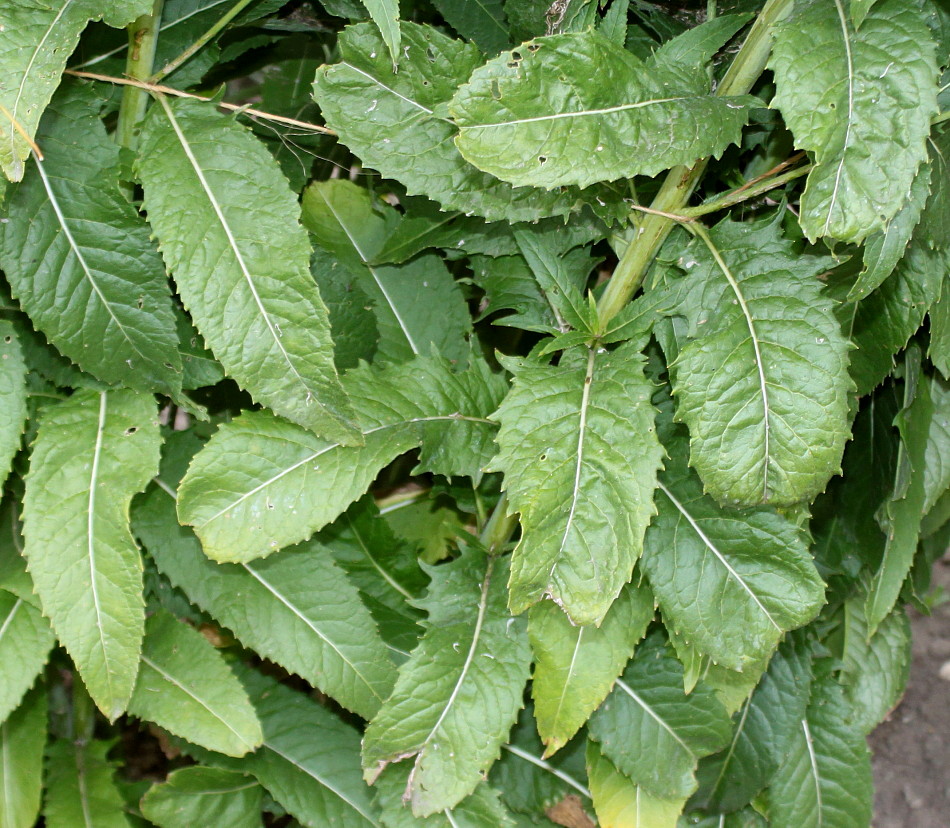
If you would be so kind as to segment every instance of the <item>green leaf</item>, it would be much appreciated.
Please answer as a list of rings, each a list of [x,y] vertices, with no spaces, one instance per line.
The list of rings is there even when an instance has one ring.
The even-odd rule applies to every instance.
[[[535,661],[532,688],[538,731],[547,748],[544,756],[557,752],[576,733],[607,695],[628,661],[654,615],[654,598],[647,587],[628,583],[608,611],[600,627],[573,625],[563,611],[550,600],[532,606],[529,614],[528,630]]]
[[[599,743],[601,751],[621,772],[654,796],[671,800],[688,797],[696,788],[695,771],[698,759],[724,747],[730,739],[729,718],[711,690],[699,683],[688,696],[683,689],[683,668],[665,646],[659,634],[653,634],[638,650],[611,694],[590,720],[589,736]]]
[[[382,811],[382,824],[388,828],[514,828],[513,819],[500,800],[499,793],[486,784],[479,784],[473,793],[453,807],[426,817],[415,817],[402,796],[407,786],[408,777],[411,772],[411,762],[401,762],[388,767],[375,784],[377,791],[376,801]]]
[[[564,216],[579,207],[577,190],[547,193],[530,188],[514,188],[468,164],[452,142],[457,132],[453,124],[436,114],[483,61],[476,46],[446,36],[431,27],[402,22],[403,53],[396,73],[377,31],[367,23],[348,27],[338,37],[342,62],[318,70],[313,91],[328,126],[335,130],[343,143],[359,156],[365,165],[404,184],[410,194],[422,194],[441,203],[445,209],[476,213],[490,220],[530,221],[547,216]]]
[[[934,381],[921,373],[919,351],[913,350],[904,364],[906,372],[904,408],[899,412],[895,421],[901,436],[894,487],[890,500],[882,508],[881,524],[887,538],[882,559],[872,578],[865,606],[868,634],[873,636],[878,626],[893,609],[903,583],[912,565],[918,542],[926,497],[925,482],[927,478],[926,461],[931,438],[947,448],[948,434],[943,422],[947,420],[950,397],[944,390],[937,399],[944,405],[937,410],[933,393]]]
[[[67,61],[88,21],[102,19],[111,26],[122,27],[150,10],[150,4],[144,0],[114,0],[106,5],[90,0],[54,0],[50,3],[41,3],[36,0],[8,0],[4,5],[4,26],[0,34],[0,114],[0,166],[11,181],[20,181],[24,172],[24,161],[30,153],[29,141],[13,124],[17,124],[32,139],[44,110],[57,86]]]
[[[554,333],[561,330],[561,325],[547,298],[541,290],[529,265],[521,255],[507,255],[498,257],[476,256],[471,259],[476,284],[485,292],[485,305],[480,318],[485,318],[501,311],[509,312],[492,319],[494,325],[516,327],[525,330],[543,333]]]
[[[507,47],[511,42],[508,32],[502,0],[433,0],[433,3],[448,23],[462,36],[475,42],[481,50],[488,54],[495,54]]]
[[[513,387],[494,416],[502,425],[497,438],[500,450],[492,469],[503,471],[512,511],[521,513],[522,537],[513,555],[509,605],[518,614],[548,595],[578,624],[599,623],[629,577],[640,554],[646,525],[655,512],[652,496],[663,451],[656,437],[648,380],[643,376],[643,357],[632,348],[623,346],[607,354],[588,349],[584,361],[575,353],[554,368],[513,359],[505,363],[515,375]]]
[[[587,766],[594,806],[601,828],[676,828],[679,816],[685,804],[685,798],[674,800],[656,797],[621,773],[609,760],[601,754],[600,747],[594,742],[587,742]]]
[[[491,766],[517,717],[530,664],[530,651],[523,620],[511,618],[505,607],[508,559],[487,558],[478,550],[468,549],[454,562],[427,569],[433,581],[426,599],[418,604],[429,612],[426,634],[401,669],[393,693],[367,728],[363,741],[364,776],[371,784],[390,763],[410,759],[412,765],[403,794],[416,816],[426,816],[455,806],[472,792]]]
[[[740,511],[724,509],[704,493],[701,480],[687,465],[687,439],[678,435],[664,442],[671,457],[659,479],[655,501],[658,512],[646,534],[641,565],[656,595],[665,620],[697,650],[724,667],[737,671],[770,655],[786,631],[810,622],[824,603],[824,586],[812,561],[805,539],[797,526],[772,509],[764,507]]]
[[[335,519],[365,491],[383,466],[409,449],[422,446],[419,469],[447,475],[462,474],[478,477],[490,451],[493,424],[486,419],[504,394],[505,382],[478,360],[464,373],[452,374],[444,359],[420,359],[379,370],[362,367],[346,374],[344,386],[358,412],[364,446],[354,447],[324,440],[298,426],[264,412],[247,412],[221,428],[194,461],[182,483],[178,511],[181,522],[194,526],[207,555],[218,561],[249,561],[306,538]]]
[[[0,824],[5,828],[33,828],[39,815],[43,777],[43,756],[47,733],[47,701],[45,689],[39,685],[26,695],[17,709],[0,724]]]
[[[167,730],[206,748],[234,756],[242,756],[260,746],[262,738],[260,726],[245,692],[220,655],[200,633],[179,622],[167,612],[162,611],[148,618],[138,679],[129,704],[129,712],[144,720],[154,722]]]
[[[860,27],[864,19],[873,5],[878,1],[876,0],[851,0],[850,5],[851,18],[856,29]]]
[[[19,449],[27,417],[27,393],[26,380],[27,368],[16,330],[11,323],[5,320],[0,320],[0,487],[10,471],[14,457]]]
[[[842,698],[841,690],[831,678],[824,678],[815,685],[806,715],[798,724],[787,761],[779,770],[768,791],[768,811],[771,824],[813,828],[864,828],[870,824],[873,786],[869,756],[863,735],[858,728],[848,722],[849,709]]]
[[[801,201],[801,225],[810,240],[826,235],[855,243],[886,227],[905,201],[918,167],[927,157],[925,142],[930,132],[930,118],[937,113],[935,44],[916,0],[883,0],[870,9],[857,32],[848,17],[844,0],[800,0],[789,17],[776,26],[770,67],[775,74],[777,91],[774,102],[794,135],[797,146],[812,153],[815,163]]]
[[[44,611],[58,637],[74,661],[94,702],[111,721],[125,710],[136,680],[144,626],[141,556],[127,525],[131,497],[143,489],[158,469],[160,438],[154,399],[129,390],[98,392],[81,390],[44,412],[32,453],[23,506],[24,554]]]
[[[399,51],[401,38],[400,34],[399,11],[398,0],[361,0],[377,27],[386,45],[394,67],[399,63],[401,56]]]
[[[37,607],[4,589],[0,589],[0,664],[6,665],[0,675],[0,722],[4,721],[21,702],[24,695],[34,683],[47,661],[56,639],[49,624]]]
[[[335,373],[327,312],[309,272],[310,249],[306,234],[297,221],[300,212],[292,193],[269,154],[252,135],[227,116],[217,114],[212,105],[184,99],[170,104],[162,97],[143,125],[137,169],[144,187],[144,203],[185,306],[208,345],[230,375],[260,401],[299,424],[346,443],[360,440],[352,421],[352,411]]]
[[[848,393],[852,386],[847,371],[849,346],[832,311],[832,300],[822,293],[822,284],[816,277],[829,264],[825,258],[796,255],[775,224],[751,226],[725,220],[710,231],[707,245],[695,239],[684,255],[687,283],[695,294],[681,311],[692,319],[699,335],[685,346],[671,367],[674,393],[678,401],[677,417],[689,426],[691,438],[691,465],[698,471],[707,491],[722,503],[732,505],[790,505],[817,495],[837,471],[848,434]]]
[[[860,592],[844,603],[842,626],[843,636],[841,682],[844,687],[844,695],[852,712],[850,719],[864,734],[869,734],[899,702],[908,680],[911,660],[911,632],[909,620],[903,607],[897,607],[880,623],[874,634],[870,636],[865,613],[865,593]]]
[[[387,236],[392,232],[398,215],[393,207],[383,204],[375,206],[370,192],[350,182],[338,179],[315,183],[308,187],[303,196],[303,221],[321,245],[335,255],[356,279],[359,286],[372,300],[380,335],[379,356],[386,360],[403,361],[416,356],[428,356],[433,345],[441,355],[452,360],[463,359],[468,350],[467,337],[471,332],[471,322],[463,296],[440,258],[430,253],[400,266],[371,264]],[[440,309],[439,315],[432,313],[433,306]]]
[[[119,147],[109,138],[98,114],[99,104],[92,89],[71,83],[49,106],[36,138],[43,143],[44,161],[37,160],[7,200],[5,221],[0,226],[0,259],[14,295],[34,324],[63,354],[106,383],[119,383],[145,391],[156,390],[174,397],[181,389],[182,369],[168,284],[163,264],[150,239],[147,224],[120,191]]]
[[[698,66],[705,66],[750,19],[750,14],[725,14],[719,15],[681,33],[662,44],[655,52],[654,60],[657,65],[675,69],[677,65],[688,70]]]
[[[252,774],[277,802],[307,828],[322,828],[331,824],[351,828],[381,828],[376,807],[360,775],[359,762],[360,739],[357,732],[338,718],[324,706],[260,673],[245,668],[239,672],[254,704],[264,732],[264,745],[253,754],[240,760],[228,760],[228,767]]]
[[[150,488],[135,510],[134,526],[160,570],[196,604],[227,626],[242,643],[320,688],[348,708],[366,718],[373,716],[395,683],[395,669],[353,585],[334,563],[329,551],[314,543],[272,555],[267,561],[217,565],[203,554],[198,540],[188,528],[179,526],[175,516],[174,488],[190,455],[173,443],[164,463],[160,485]]]
[[[227,826],[231,828],[261,828],[262,788],[244,773],[199,765],[174,770],[162,784],[153,785],[142,799],[141,808],[143,815],[161,828],[178,828],[182,825],[205,826]]]
[[[690,164],[707,155],[719,156],[730,144],[738,142],[753,99],[714,97],[663,66],[649,65],[595,31],[541,38],[503,54],[474,71],[468,83],[461,87],[450,104],[450,113],[460,129],[456,142],[462,155],[473,165],[515,185],[551,188],[567,185],[587,186],[595,183],[640,175],[652,176],[677,164]]]
[[[733,717],[733,733],[729,745],[721,752],[701,760],[697,772],[700,788],[695,798],[706,807],[721,812],[735,811],[748,804],[771,780],[777,769],[785,760],[809,701],[811,681],[811,649],[803,635],[788,636],[769,663],[768,669],[753,692]]]
[[[57,738],[47,749],[47,762],[45,778],[45,800],[43,810],[45,825],[51,828],[74,828],[93,824],[97,828],[129,828],[130,823],[125,813],[125,803],[114,779],[115,764],[107,759],[107,755],[114,746],[113,742],[95,740],[87,742],[75,742]]]

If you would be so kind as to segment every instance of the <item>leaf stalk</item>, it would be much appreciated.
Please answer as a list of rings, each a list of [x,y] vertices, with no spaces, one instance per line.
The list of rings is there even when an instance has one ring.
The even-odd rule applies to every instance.
[[[152,12],[138,18],[128,27],[129,47],[126,68],[126,73],[131,79],[144,80],[152,71],[156,50],[164,0],[154,0]],[[115,137],[119,145],[134,150],[138,140],[138,127],[145,112],[149,97],[146,91],[134,85],[128,85],[124,88],[120,106]]]

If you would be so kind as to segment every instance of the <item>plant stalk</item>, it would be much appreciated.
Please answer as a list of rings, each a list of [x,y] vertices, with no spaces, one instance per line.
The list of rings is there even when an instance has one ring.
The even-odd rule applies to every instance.
[[[722,210],[751,199],[777,188],[810,172],[813,168],[813,164],[807,164],[777,176],[765,179],[755,184],[732,191],[696,207],[684,207],[681,211],[683,218],[694,218]]]
[[[143,15],[129,25],[129,49],[126,67],[127,77],[137,80],[144,80],[152,72],[164,0],[154,0],[151,14]],[[119,112],[115,139],[122,146],[134,150],[138,141],[138,127],[145,112],[149,97],[147,91],[131,85],[124,87]]]
[[[670,170],[650,207],[651,212],[642,217],[638,215],[636,235],[625,251],[598,304],[598,313],[602,328],[623,308],[639,288],[653,259],[675,224],[674,220],[656,213],[680,215],[706,169],[708,159],[702,159],[690,168],[679,166]],[[714,94],[721,96],[747,94],[765,67],[771,50],[771,28],[790,12],[794,0],[768,0]]]
[[[480,539],[490,555],[500,554],[507,543],[518,524],[518,513],[508,515],[508,499],[507,492],[502,492],[501,496],[493,510],[481,534]]]

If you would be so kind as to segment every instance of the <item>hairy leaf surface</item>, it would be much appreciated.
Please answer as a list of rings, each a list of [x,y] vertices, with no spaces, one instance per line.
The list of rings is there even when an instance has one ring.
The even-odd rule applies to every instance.
[[[47,696],[44,688],[38,686],[26,695],[17,709],[0,724],[0,824],[5,828],[31,828],[35,825],[40,809],[43,774],[43,760],[47,734]]]
[[[232,376],[256,398],[280,414],[331,439],[358,443],[351,409],[336,374],[327,310],[309,273],[310,250],[305,230],[298,224],[299,209],[290,188],[262,144],[229,117],[217,114],[209,104],[187,100],[169,103],[163,98],[151,111],[143,128],[138,166],[144,189],[144,204],[184,304],[212,352]]]
[[[60,352],[103,381],[174,395],[182,389],[182,371],[170,294],[163,263],[151,240],[147,224],[119,190],[119,148],[108,136],[98,114],[98,102],[93,91],[74,85],[55,97],[44,117],[36,139],[43,143],[44,161],[37,160],[9,197],[6,209],[8,219],[0,225],[0,259],[13,293],[34,324]]]
[[[518,614],[548,595],[577,623],[599,623],[631,574],[642,549],[643,535],[654,510],[652,496],[663,451],[656,438],[649,384],[643,374],[643,359],[634,349],[622,347],[606,355],[589,349],[582,358],[563,359],[556,368],[517,360],[506,362],[515,375],[512,390],[494,416],[502,424],[497,438],[500,449],[492,468],[503,471],[512,511],[521,513],[522,538],[513,555],[509,605]]]
[[[382,467],[407,450],[421,446],[419,469],[447,475],[462,474],[478,477],[490,451],[493,424],[487,418],[504,395],[504,381],[479,360],[463,373],[453,375],[444,359],[418,359],[380,371],[363,367],[350,372],[344,377],[345,388],[357,411],[364,445],[355,447],[325,440],[294,424],[264,412],[248,412],[222,427],[192,463],[182,483],[178,512],[182,522],[194,526],[207,555],[218,561],[249,561],[306,538],[335,519],[364,492]]]
[[[427,598],[418,604],[429,612],[426,634],[401,669],[392,694],[367,729],[363,742],[364,776],[371,784],[391,762],[412,760],[404,792],[416,816],[426,816],[455,806],[473,791],[494,761],[516,719],[531,659],[524,621],[511,618],[505,607],[505,583],[508,558],[487,557],[477,549],[468,549],[457,561],[428,569],[432,582]]]
[[[231,828],[260,828],[263,789],[244,773],[199,765],[177,769],[169,774],[165,782],[151,787],[142,799],[141,806],[143,815],[161,828],[176,828],[184,824],[195,826],[227,826]]]
[[[674,393],[678,401],[677,417],[690,426],[691,464],[699,473],[706,490],[725,505],[790,504],[815,496],[838,469],[848,433],[848,344],[832,311],[832,300],[822,293],[822,283],[814,277],[829,264],[826,259],[796,255],[775,224],[752,227],[724,221],[710,231],[710,247],[695,239],[683,257],[691,292],[680,307],[699,335],[685,346],[671,367]]]
[[[791,16],[777,26],[770,65],[776,77],[777,93],[773,105],[779,108],[799,147],[812,153],[815,160],[801,203],[801,224],[810,240],[824,235],[856,243],[886,226],[904,202],[918,168],[927,158],[925,142],[930,130],[930,120],[937,110],[935,45],[918,3],[913,0],[883,0],[872,7],[857,30],[850,20],[844,0],[807,0],[795,3]]]
[[[37,593],[58,637],[74,661],[92,698],[107,717],[114,720],[126,707],[135,683],[144,627],[141,556],[127,524],[131,497],[143,489],[158,470],[160,439],[153,398],[128,390],[97,392],[82,390],[45,411],[34,446],[23,504],[24,551]]]
[[[748,97],[714,97],[700,86],[661,65],[649,65],[594,30],[537,39],[503,54],[473,72],[468,83],[461,87],[448,108],[460,130],[456,142],[462,155],[473,165],[517,186],[536,186],[548,189],[566,185],[588,186],[595,183],[640,175],[651,176],[678,164],[690,164],[702,157],[721,154],[729,144],[737,142],[751,103]]]

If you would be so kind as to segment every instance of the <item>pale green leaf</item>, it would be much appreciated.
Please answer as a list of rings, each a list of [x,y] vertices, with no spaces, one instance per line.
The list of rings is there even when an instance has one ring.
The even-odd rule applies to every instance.
[[[206,343],[230,375],[260,401],[299,424],[348,443],[360,440],[335,370],[327,311],[309,271],[310,244],[298,220],[300,210],[288,185],[263,145],[230,117],[217,114],[212,105],[186,99],[171,103],[162,98],[150,113],[143,127],[137,168],[144,188],[144,203],[183,302]]]
[[[432,254],[423,255],[401,266],[371,264],[385,239],[394,228],[399,214],[387,204],[374,204],[370,192],[350,182],[338,179],[313,183],[303,194],[303,221],[321,245],[336,256],[356,278],[357,283],[372,300],[380,335],[379,357],[393,361],[402,361],[417,356],[428,356],[434,344],[440,355],[452,360],[463,359],[468,350],[467,337],[471,331],[471,323],[464,297],[440,258]],[[431,311],[439,307],[438,315]]]
[[[27,395],[26,378],[27,368],[15,328],[7,320],[1,320],[0,325],[0,486],[5,481],[11,467],[14,456],[19,449],[27,415]]]
[[[43,777],[43,757],[47,734],[47,700],[45,690],[42,686],[38,686],[26,695],[18,708],[0,724],[0,827],[5,828],[33,828],[39,815]]]
[[[94,0],[8,0],[4,4],[3,27],[0,31],[0,107],[0,165],[9,180],[18,181],[24,176],[24,161],[30,153],[29,141],[13,126],[17,123],[31,139],[34,135],[42,114],[59,82],[67,61],[88,21],[94,19],[104,19],[110,26],[121,27],[150,10],[151,6],[146,0],[114,0],[108,3],[99,3]]]
[[[601,753],[599,745],[594,742],[587,742],[587,768],[594,806],[601,828],[676,828],[678,819],[686,802],[685,798],[676,800],[656,797],[624,775]]]
[[[779,770],[768,791],[768,812],[771,824],[793,825],[797,828],[866,828],[870,823],[873,786],[869,756],[863,733],[855,726],[848,723],[848,708],[842,698],[841,690],[831,678],[823,678],[814,688],[806,716],[799,721],[787,760]]]
[[[401,669],[393,693],[367,728],[363,741],[364,777],[372,783],[391,762],[412,760],[403,794],[416,816],[427,816],[458,804],[473,791],[496,758],[517,716],[530,664],[530,651],[523,620],[511,618],[505,606],[508,558],[487,557],[477,549],[468,549],[454,562],[427,569],[433,579],[427,598],[417,603],[429,612],[426,634]]]
[[[385,828],[514,828],[514,821],[501,801],[498,792],[485,784],[479,784],[475,791],[453,807],[426,817],[414,816],[410,807],[403,799],[408,776],[411,772],[411,762],[401,762],[388,767],[375,783],[377,792],[376,801],[382,812],[381,820]]]
[[[842,623],[843,643],[841,656],[842,664],[840,680],[844,687],[844,694],[852,712],[850,719],[864,734],[869,734],[899,702],[908,680],[911,657],[911,632],[909,620],[903,607],[897,607],[880,623],[874,634],[870,636],[865,613],[865,594],[859,592],[844,603]]]
[[[460,129],[456,142],[462,155],[473,165],[515,185],[551,188],[567,185],[587,186],[595,183],[640,175],[653,175],[678,164],[690,164],[702,157],[721,154],[730,144],[736,143],[749,114],[750,98],[713,97],[664,67],[649,65],[595,31],[540,38],[503,54],[475,71],[453,99],[449,110]]]
[[[47,758],[43,814],[47,828],[76,828],[80,826],[94,826],[98,828],[130,828],[130,823],[125,813],[125,804],[114,777],[115,764],[106,758],[114,742],[95,740],[87,742],[57,739],[47,748]]]
[[[858,243],[876,230],[883,230],[904,203],[919,165],[927,159],[926,144],[931,117],[937,112],[935,44],[917,0],[881,0],[869,10],[857,32],[848,15],[845,0],[797,0],[790,16],[777,25],[770,66],[776,77],[777,92],[774,102],[794,136],[797,146],[813,154],[815,163],[801,201],[801,225],[810,240],[823,235]]]
[[[194,526],[207,555],[218,561],[249,561],[306,538],[335,519],[365,491],[381,469],[395,457],[421,445],[420,469],[446,475],[462,474],[477,477],[490,454],[494,427],[487,418],[504,395],[505,381],[477,360],[463,373],[453,374],[444,360],[420,358],[379,371],[364,367],[347,373],[343,383],[358,412],[364,446],[354,447],[324,440],[294,424],[263,412],[249,412],[222,426],[192,464],[182,483],[178,514],[182,522]]]
[[[361,0],[377,27],[386,45],[394,67],[399,63],[401,57],[400,50],[399,0]]]
[[[17,511],[21,505],[12,498],[8,498],[0,509],[0,588],[31,604],[39,609],[41,605],[35,592],[32,580],[27,570],[27,564],[23,554],[23,541]]]
[[[730,812],[743,807],[768,784],[777,769],[784,761],[809,701],[811,678],[811,649],[802,635],[788,636],[769,663],[768,669],[751,695],[733,717],[733,731],[730,743],[724,750],[701,760],[697,772],[700,788],[694,800],[713,810]]]
[[[688,445],[684,435],[678,434],[664,442],[671,457],[660,476],[655,501],[658,513],[647,531],[641,565],[655,593],[666,623],[675,628],[693,647],[723,667],[738,670],[769,656],[785,632],[811,621],[824,603],[824,587],[799,527],[772,509],[763,507],[740,511],[725,509],[704,493],[701,480],[687,465]]]
[[[589,736],[598,742],[602,753],[623,773],[654,796],[672,800],[689,796],[696,788],[695,769],[699,759],[724,747],[730,739],[729,717],[711,690],[699,683],[688,696],[683,689],[683,668],[665,645],[659,634],[655,634],[639,647],[622,678],[618,679],[611,694],[590,720]]]
[[[671,367],[674,393],[678,401],[677,417],[689,426],[691,438],[691,465],[698,471],[707,491],[725,505],[788,505],[816,496],[838,470],[848,433],[848,344],[832,311],[833,300],[826,296],[817,277],[828,263],[825,258],[797,255],[776,224],[752,226],[726,221],[709,231],[708,247],[697,238],[687,250],[689,272],[685,279],[705,300],[683,311],[695,319],[699,335],[684,347]]]
[[[221,656],[201,634],[164,611],[151,615],[147,622],[139,675],[129,705],[130,713],[208,749],[234,756],[242,756],[260,745],[262,738],[260,725],[245,692]]]
[[[546,746],[546,756],[558,751],[580,728],[609,693],[615,680],[622,672],[654,614],[654,599],[648,587],[631,583],[625,587],[608,611],[600,627],[573,625],[563,611],[550,600],[532,606],[529,613],[528,630],[535,661],[532,689],[538,730]]]
[[[369,615],[360,602],[356,589],[334,564],[329,551],[313,543],[278,553],[265,561],[218,565],[204,556],[198,540],[188,528],[179,526],[175,516],[174,488],[191,454],[172,442],[164,464],[160,484],[149,489],[135,511],[134,526],[161,572],[196,604],[226,626],[246,646],[309,681],[348,708],[369,719],[376,712],[395,682],[395,669]]]
[[[476,46],[446,36],[431,27],[402,22],[403,53],[396,73],[377,31],[367,23],[349,27],[338,37],[342,62],[318,70],[313,91],[328,126],[334,129],[343,143],[359,156],[364,164],[405,185],[410,194],[422,194],[441,203],[445,209],[476,213],[490,220],[530,221],[547,216],[564,216],[580,207],[578,190],[546,193],[532,188],[516,188],[470,165],[460,154],[453,141],[457,131],[453,124],[436,114],[483,61]]]
[[[143,489],[158,470],[160,439],[155,403],[151,397],[127,390],[100,392],[83,390],[45,410],[33,449],[23,504],[24,553],[43,609],[59,639],[73,659],[93,700],[108,718],[113,719],[124,711],[135,682],[144,627],[141,556],[127,524],[131,497]]]
[[[184,825],[197,826],[226,826],[230,828],[261,828],[262,788],[245,774],[235,771],[193,765],[173,771],[162,784],[152,786],[142,799],[141,808],[143,815],[161,828],[180,828]]]
[[[510,42],[502,0],[433,0],[433,3],[448,23],[462,36],[473,41],[487,54],[495,54],[508,46]]]
[[[62,354],[106,383],[119,383],[145,391],[156,390],[173,396],[181,390],[182,371],[169,288],[162,261],[149,237],[149,227],[119,189],[119,147],[107,136],[92,89],[72,84],[49,105],[36,138],[43,143],[44,161],[37,161],[7,199],[5,220],[0,226],[0,259],[13,293],[34,324]]]
[[[4,721],[21,702],[24,695],[34,683],[46,662],[55,641],[55,637],[48,622],[37,607],[4,589],[0,589],[0,664],[4,665],[0,675],[0,722]]]
[[[643,374],[644,359],[635,349],[623,346],[612,352],[565,356],[556,368],[512,359],[506,363],[515,374],[513,388],[494,416],[502,425],[497,438],[500,450],[491,467],[504,473],[511,511],[521,514],[522,538],[513,555],[509,605],[517,614],[548,595],[577,623],[599,623],[631,574],[642,549],[643,535],[654,510],[652,495],[663,451],[656,438],[649,384]]]

